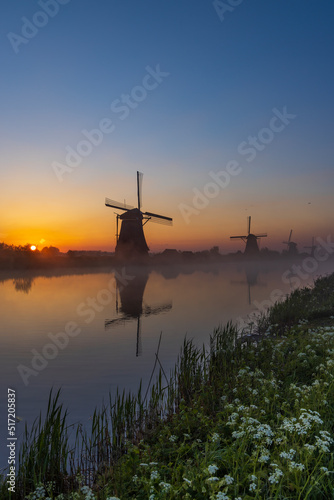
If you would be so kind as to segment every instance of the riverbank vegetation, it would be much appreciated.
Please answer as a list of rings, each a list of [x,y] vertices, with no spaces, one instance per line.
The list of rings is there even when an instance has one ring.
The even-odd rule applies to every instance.
[[[79,425],[72,425],[60,402],[61,393],[51,393],[46,417],[37,419],[32,429],[26,431],[20,454],[20,464],[16,484],[17,494],[10,497],[4,483],[2,498],[67,500],[120,499],[154,500],[161,499],[237,500],[242,499],[333,499],[334,462],[334,275],[316,280],[314,287],[295,291],[285,301],[275,305],[259,321],[256,330],[258,337],[243,335],[231,324],[218,328],[212,335],[206,347],[199,348],[189,339],[185,340],[177,365],[168,378],[162,366],[155,384],[146,391],[140,387],[136,395],[116,394],[107,405],[94,413],[90,430]],[[155,363],[159,365],[158,352]]]

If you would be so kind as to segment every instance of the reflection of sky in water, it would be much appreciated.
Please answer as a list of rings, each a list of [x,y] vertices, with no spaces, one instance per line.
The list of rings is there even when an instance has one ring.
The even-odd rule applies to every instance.
[[[136,390],[141,377],[145,388],[152,370],[160,332],[163,333],[159,356],[164,368],[168,372],[175,362],[185,335],[194,339],[198,345],[208,341],[210,335],[216,326],[246,315],[255,309],[253,303],[267,300],[274,289],[280,289],[285,293],[289,293],[289,285],[282,282],[282,275],[289,267],[288,263],[282,262],[274,268],[267,263],[245,268],[243,264],[223,265],[206,270],[188,271],[177,274],[167,267],[160,272],[153,271],[148,275],[136,273],[131,287],[136,293],[129,293],[131,285],[119,293],[116,305],[115,280],[114,274],[103,272],[50,277],[29,275],[10,277],[0,277],[1,323],[1,342],[3,347],[1,357],[1,393],[6,394],[8,386],[17,390],[17,414],[30,423],[46,405],[47,397],[51,387],[62,387],[62,400],[70,411],[70,419],[86,421],[109,391],[114,392],[117,387]],[[48,366],[36,376],[30,376],[28,386],[24,385],[17,369],[19,363],[31,367],[32,348],[40,353],[45,345],[51,341],[47,334],[62,332],[69,321],[77,322],[81,333],[70,339],[67,347],[59,352],[56,358],[48,361]],[[332,271],[334,266],[333,262],[320,264],[316,274],[309,277],[310,284],[317,275]],[[108,294],[100,295],[102,288],[113,290],[108,305],[103,305],[88,300],[103,296],[106,303]],[[140,336],[141,352],[136,357],[138,332]],[[3,397],[2,401],[1,414],[6,415]],[[17,430],[23,430],[23,423],[17,425]],[[81,317],[76,311],[80,305]],[[139,318],[141,331],[137,332]],[[6,437],[3,429],[1,439]]]

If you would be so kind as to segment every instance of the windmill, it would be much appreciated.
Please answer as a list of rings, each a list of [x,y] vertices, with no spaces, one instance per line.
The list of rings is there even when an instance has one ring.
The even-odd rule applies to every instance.
[[[251,228],[251,216],[249,216],[248,219],[248,233],[247,235],[239,236],[231,236],[230,239],[242,239],[246,244],[245,251],[245,255],[256,255],[259,253],[259,249],[258,245],[257,240],[263,237],[267,237],[267,234],[261,234],[255,235],[250,232]]]
[[[288,255],[297,255],[298,253],[297,247],[297,243],[291,241],[292,232],[293,230],[291,229],[289,236],[288,241],[282,241],[284,242],[282,243],[287,245],[287,249],[286,251]]]
[[[147,317],[151,315],[156,315],[165,312],[167,312],[172,309],[172,303],[170,302],[153,307],[143,304],[143,296],[149,275],[146,271],[137,272],[137,275],[125,287],[116,276],[116,312],[117,314],[121,313],[121,316],[111,320],[105,320],[105,329],[113,328],[121,324],[133,321],[137,322],[136,356],[138,357],[142,352],[141,345],[141,320],[142,316]],[[119,308],[119,298],[121,304]]]
[[[315,252],[316,246],[314,243],[315,243],[315,238],[313,235],[312,239],[312,243],[311,246],[306,246],[303,248],[308,249],[310,250],[310,254],[313,258]]]
[[[142,198],[142,180],[143,174],[137,171],[137,196],[138,208],[126,204],[114,201],[108,198],[105,199],[105,205],[125,212],[122,215],[116,214],[116,247],[115,251],[116,255],[125,258],[130,258],[138,255],[143,256],[148,255],[149,248],[146,242],[143,227],[148,221],[170,225],[172,224],[172,218],[150,212],[141,212]],[[120,232],[118,233],[119,218],[121,222]]]

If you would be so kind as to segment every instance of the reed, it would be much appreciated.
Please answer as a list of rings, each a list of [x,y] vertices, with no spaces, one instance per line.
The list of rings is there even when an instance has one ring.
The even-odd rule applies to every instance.
[[[66,488],[71,481],[69,481],[70,461],[71,451],[69,445],[68,433],[67,412],[63,409],[63,405],[59,402],[60,390],[55,393],[51,388],[44,423],[40,414],[33,424],[29,431],[26,425],[23,440],[19,454],[19,470],[17,480],[17,486],[22,497],[34,488],[36,484],[43,483],[56,482],[60,490]]]

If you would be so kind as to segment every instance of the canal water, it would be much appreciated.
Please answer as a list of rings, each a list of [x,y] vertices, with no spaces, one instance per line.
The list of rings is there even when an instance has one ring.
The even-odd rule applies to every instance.
[[[23,432],[25,421],[30,425],[42,409],[45,413],[50,388],[61,389],[61,400],[69,410],[69,421],[87,423],[96,408],[111,394],[115,394],[116,388],[136,391],[141,378],[145,391],[152,371],[160,335],[162,331],[159,358],[167,374],[175,363],[185,337],[192,338],[197,345],[207,344],[210,336],[216,327],[229,321],[237,321],[240,326],[278,298],[282,297],[297,286],[310,286],[316,277],[334,271],[334,260],[318,264],[312,272],[299,272],[293,263],[285,261],[265,263],[236,263],[180,267],[168,266],[153,270],[143,268],[95,269],[49,271],[44,275],[38,272],[0,274],[1,338],[1,405],[0,410],[2,423],[7,421],[7,388],[16,390],[17,414],[21,420],[17,425],[17,436]],[[1,425],[0,468],[6,466],[6,425]]]

